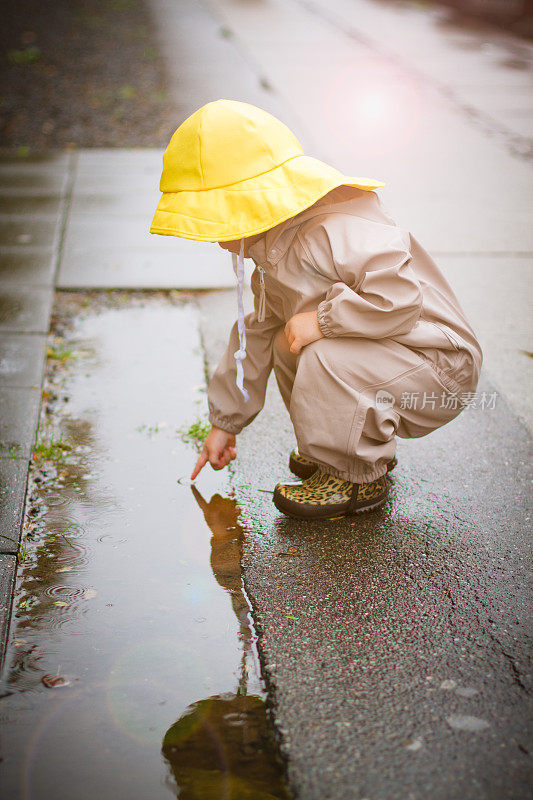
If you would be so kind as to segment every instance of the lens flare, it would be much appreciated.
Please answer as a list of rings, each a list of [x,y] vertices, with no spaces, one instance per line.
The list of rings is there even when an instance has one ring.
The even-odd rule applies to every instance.
[[[418,132],[421,120],[422,91],[409,75],[396,66],[371,59],[357,59],[338,69],[328,91],[325,111],[332,122],[332,136],[344,145],[349,145],[351,152],[359,152],[364,155],[384,154],[402,150]]]
[[[159,732],[154,723],[154,711],[163,699],[168,706],[177,709],[186,707],[192,699],[205,694],[209,677],[208,668],[198,653],[186,645],[174,640],[157,639],[139,644],[123,653],[111,670],[107,693],[107,706],[111,717],[118,728],[129,737],[138,742],[158,741]]]

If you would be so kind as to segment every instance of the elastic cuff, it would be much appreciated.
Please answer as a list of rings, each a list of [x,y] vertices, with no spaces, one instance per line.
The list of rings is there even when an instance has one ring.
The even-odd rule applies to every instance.
[[[333,337],[334,333],[333,332],[328,325],[326,317],[326,311],[324,307],[323,303],[320,303],[317,310],[318,312],[318,324],[321,331],[324,337]]]
[[[212,425],[233,435],[238,435],[242,431],[242,427],[240,427],[230,423],[226,417],[221,416],[214,412],[210,412],[209,417],[209,421]]]
[[[320,467],[321,471],[349,482],[360,484],[369,483],[376,480],[380,477],[387,474],[387,463],[380,467],[370,468],[361,464],[359,468],[355,468],[349,471],[337,469],[316,459],[315,457],[305,454],[299,450],[300,455],[316,464]]]
[[[353,483],[361,484],[370,483],[387,474],[387,466],[381,468],[375,468],[368,471],[368,468],[360,470],[345,471],[336,469],[328,465],[320,465],[323,472]]]

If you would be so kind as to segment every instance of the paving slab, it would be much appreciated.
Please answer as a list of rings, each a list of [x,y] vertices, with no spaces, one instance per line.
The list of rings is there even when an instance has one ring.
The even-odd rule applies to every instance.
[[[143,200],[147,194],[151,204],[160,198],[159,181],[162,169],[163,149],[151,149],[145,150],[133,148],[110,151],[105,148],[82,149],[77,157],[72,190],[72,202],[79,196],[85,198],[102,195],[117,195],[134,204]]]
[[[100,174],[105,170],[109,175],[115,172],[130,173],[135,175],[144,174],[149,176],[155,167],[162,168],[162,162],[163,148],[109,148],[101,147],[99,148],[84,148],[77,151],[76,164],[77,175]]]
[[[25,158],[18,158],[12,155],[4,155],[0,160],[0,189],[2,196],[31,195],[35,197],[40,196],[59,195],[63,194],[71,160],[70,154],[57,152]]]
[[[271,86],[270,79],[254,56],[253,48],[243,49],[240,43],[234,40],[234,32],[222,15],[193,0],[150,0],[149,4],[155,24],[161,51],[165,59],[170,98],[176,111],[176,127],[187,117],[203,104],[221,98],[238,100],[256,105],[283,119],[297,133],[305,148],[310,140],[294,109],[282,102],[277,92]],[[276,34],[282,34],[283,25],[275,25]]]
[[[29,460],[17,458],[0,458],[0,553],[17,555],[21,533]]]
[[[52,173],[59,174],[66,174],[70,161],[70,155],[68,152],[59,150],[39,153],[30,153],[25,156],[14,155],[12,151],[6,150],[0,151],[0,177],[16,174],[26,174],[30,173],[39,175]]]
[[[1,287],[34,285],[41,286],[49,286],[53,284],[56,261],[54,249],[48,248],[16,248],[0,251],[0,283]]]
[[[41,388],[14,388],[0,387],[0,407],[2,411],[0,418],[0,458],[29,458],[35,438],[41,395]]]
[[[0,332],[48,333],[50,311],[52,302],[52,291],[48,288],[13,286],[5,286],[0,295]]]
[[[178,123],[206,102],[226,97],[229,86],[242,101],[263,105],[270,100],[268,92],[261,87],[258,77],[239,51],[234,48],[222,26],[203,6],[190,0],[183,0],[178,4],[168,0],[161,0],[150,3],[162,51],[165,57],[170,79],[173,103],[179,116]],[[176,49],[177,36],[181,45],[180,49]]]
[[[0,188],[0,214],[5,215],[29,215],[42,217],[43,215],[55,217],[59,211],[61,200],[60,194],[40,194],[35,196],[31,194],[3,195]]]
[[[55,242],[57,221],[55,217],[48,219],[28,214],[26,215],[12,217],[0,216],[0,241],[2,246],[27,245],[42,247],[52,247]]]
[[[195,289],[233,286],[235,279],[230,258],[216,244],[195,242],[171,236],[167,237],[149,234],[149,228],[160,196],[159,183],[162,165],[162,153],[159,149],[146,151],[135,149],[112,151],[104,149],[81,150],[75,167],[57,283],[60,288],[162,288]]]
[[[40,387],[42,379],[46,341],[46,337],[35,334],[14,334],[0,333],[0,385],[6,387]]]
[[[96,287],[145,288],[190,288],[226,287],[233,285],[235,280],[229,256],[214,243],[201,243],[170,236],[156,236],[148,232],[159,193],[148,215],[142,216],[130,207],[128,216],[107,216],[105,200],[100,206],[99,212],[95,209],[90,214],[79,210],[69,215],[58,278],[58,287],[65,288]],[[152,176],[153,183],[157,186],[160,174],[155,172]]]
[[[529,597],[531,438],[484,374],[478,390],[493,398],[493,408],[469,408],[453,422],[421,440],[399,440],[399,464],[391,475],[391,500],[382,511],[347,520],[303,523],[285,518],[275,510],[269,493],[277,481],[291,477],[286,463],[294,438],[288,417],[272,380],[265,410],[238,438],[238,459],[234,462],[233,479],[250,544],[244,556],[245,587],[253,602],[265,669],[275,698],[277,723],[284,739],[292,785],[301,800],[324,798],[388,800],[421,799],[529,797],[531,773],[526,753],[530,748],[527,729],[531,683],[530,603]],[[225,344],[232,303],[230,293],[202,296],[203,336],[212,370]]]

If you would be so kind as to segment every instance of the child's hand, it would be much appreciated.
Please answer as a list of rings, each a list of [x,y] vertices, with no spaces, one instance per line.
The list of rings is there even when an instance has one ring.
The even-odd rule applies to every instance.
[[[289,319],[285,326],[285,334],[290,347],[290,352],[296,354],[300,354],[302,348],[308,344],[324,337],[318,323],[318,311],[298,313]]]
[[[236,458],[236,436],[214,426],[213,425],[206,439],[201,453],[198,459],[190,479],[194,480],[205,465],[209,461],[213,469],[219,470],[226,466],[232,460]]]

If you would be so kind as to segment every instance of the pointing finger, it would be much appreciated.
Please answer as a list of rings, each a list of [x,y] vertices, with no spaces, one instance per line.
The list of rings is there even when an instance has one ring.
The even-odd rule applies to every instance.
[[[195,479],[203,467],[204,467],[208,460],[208,455],[206,450],[203,450],[198,459],[195,466],[190,478],[191,480]]]

